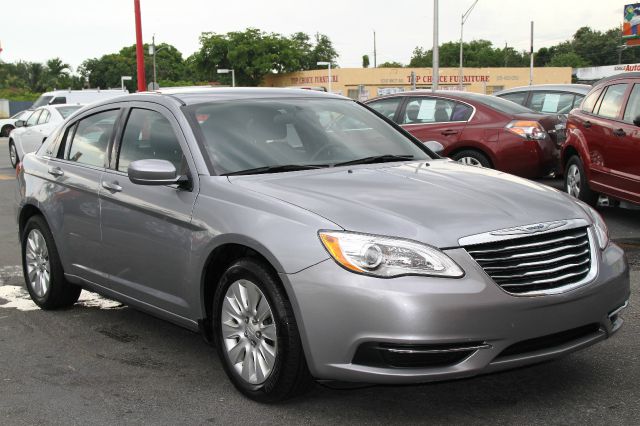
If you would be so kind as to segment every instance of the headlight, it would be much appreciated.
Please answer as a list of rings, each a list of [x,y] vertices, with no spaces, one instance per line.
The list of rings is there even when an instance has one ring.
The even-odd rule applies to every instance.
[[[403,275],[418,275],[459,278],[465,274],[454,261],[437,248],[411,241],[387,237],[340,231],[320,231],[319,236],[323,244],[329,253],[338,264],[351,271],[368,275],[386,278],[395,277]]]
[[[601,215],[594,209],[590,206],[580,200],[576,200],[583,209],[589,215],[592,220],[598,244],[601,250],[605,249],[609,243],[609,237],[608,228]]]

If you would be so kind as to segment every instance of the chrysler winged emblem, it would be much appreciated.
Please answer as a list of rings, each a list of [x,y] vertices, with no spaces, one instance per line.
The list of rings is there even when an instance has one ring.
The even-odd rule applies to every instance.
[[[567,221],[554,221],[552,222],[540,223],[536,224],[526,225],[515,227],[503,229],[490,232],[490,234],[495,236],[508,235],[513,235],[532,234],[537,233],[544,232],[565,226],[567,223]]]

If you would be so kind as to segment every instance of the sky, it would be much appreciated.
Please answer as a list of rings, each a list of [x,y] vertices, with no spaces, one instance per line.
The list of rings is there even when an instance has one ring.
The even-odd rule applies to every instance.
[[[339,54],[338,63],[340,67],[361,67],[363,54],[369,54],[373,65],[373,30],[377,36],[377,64],[387,61],[397,61],[407,65],[416,46],[431,47],[433,42],[433,0],[412,1],[402,0],[318,0],[314,1],[254,0],[221,1],[205,0],[141,0],[143,37],[147,43],[155,33],[157,43],[166,42],[176,46],[186,57],[199,48],[199,37],[202,32],[226,33],[251,27],[287,35],[300,31],[310,34],[320,32],[329,36]],[[135,44],[133,0],[31,0],[20,5],[19,16],[8,19],[6,7],[0,27],[1,59],[6,62],[21,60],[41,62],[56,56],[76,69],[85,59],[119,51],[120,47]],[[529,50],[530,21],[535,21],[534,48],[547,47],[570,38],[580,26],[589,26],[600,31],[621,25],[624,0],[479,0],[464,27],[465,40],[488,39],[498,46],[508,45],[520,50]],[[460,15],[472,4],[474,0],[440,0],[440,43],[460,39]]]

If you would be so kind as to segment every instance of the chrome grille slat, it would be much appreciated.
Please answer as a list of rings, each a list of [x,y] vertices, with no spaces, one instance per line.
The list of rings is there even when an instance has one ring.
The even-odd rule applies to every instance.
[[[587,258],[581,262],[577,263],[568,264],[554,268],[550,269],[533,271],[526,272],[522,274],[516,275],[493,275],[492,277],[497,280],[512,279],[525,278],[531,276],[535,276],[548,274],[552,274],[556,272],[562,271],[584,265],[590,262],[590,259]]]
[[[545,265],[549,263],[549,260],[545,260],[539,261],[519,263],[515,265],[499,266],[495,267],[491,266],[485,266],[484,269],[486,271],[515,269],[520,268],[533,267],[541,265]],[[578,258],[589,254],[589,250],[588,248],[576,254],[570,254],[563,256],[558,257],[553,259],[553,263],[557,263],[561,262],[565,260]]]
[[[588,227],[583,226],[531,235],[517,236],[502,240],[470,245],[465,247],[469,254],[497,284],[510,293],[519,294],[538,293],[580,283],[589,276],[592,266],[592,244]]]
[[[585,246],[589,244],[588,240],[585,240],[577,244],[571,245],[567,245],[546,250],[534,252],[519,253],[511,255],[505,257],[491,258],[476,258],[476,261],[481,262],[490,262],[510,260],[522,258],[527,258],[531,257],[540,256],[557,253],[566,250],[579,248]]]
[[[523,249],[548,245],[556,243],[561,242],[584,238],[584,235],[570,235],[548,241],[544,241],[534,242],[529,244],[513,245],[503,247],[495,249],[479,250],[474,250],[468,252],[473,255],[477,254],[494,253],[514,250]]]

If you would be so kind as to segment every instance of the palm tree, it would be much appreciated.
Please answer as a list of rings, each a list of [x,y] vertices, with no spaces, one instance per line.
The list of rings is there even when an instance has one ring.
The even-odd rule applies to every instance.
[[[46,67],[47,81],[48,85],[55,87],[59,86],[60,80],[68,78],[71,68],[69,64],[63,62],[60,58],[56,57],[46,61]]]

